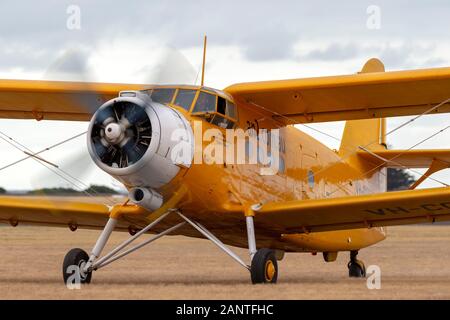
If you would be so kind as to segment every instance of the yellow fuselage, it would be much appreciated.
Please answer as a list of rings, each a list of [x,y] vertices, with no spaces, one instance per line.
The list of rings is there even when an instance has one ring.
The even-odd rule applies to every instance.
[[[281,202],[299,199],[314,199],[346,196],[367,193],[385,192],[384,175],[378,170],[369,170],[371,166],[347,156],[344,160],[339,154],[293,126],[280,128],[280,135],[284,144],[282,154],[285,164],[285,170],[274,175],[260,175],[260,164],[212,164],[194,164],[179,175],[171,185],[161,192],[169,194],[182,184],[188,187],[188,196],[180,206],[181,210],[204,225],[226,244],[242,247],[247,247],[244,210],[253,204],[269,202]],[[353,251],[368,246],[385,239],[385,230],[381,228],[362,229],[314,233],[275,235],[270,232],[270,226],[259,226],[257,214],[255,218],[256,239],[258,247],[265,247],[292,252]],[[185,115],[193,127],[195,121],[202,121],[202,130],[217,128],[201,118],[191,115],[180,108],[174,107]],[[240,112],[238,127],[246,129],[251,116]],[[180,234],[197,237],[197,233],[188,229],[181,229]],[[314,182],[308,179],[311,172],[314,172]],[[203,140],[204,148],[212,142]],[[226,131],[221,129],[224,135]]]

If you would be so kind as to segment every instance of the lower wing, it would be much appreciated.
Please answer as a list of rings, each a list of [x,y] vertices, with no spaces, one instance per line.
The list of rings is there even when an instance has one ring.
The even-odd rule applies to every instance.
[[[130,205],[124,206],[118,204],[114,206],[109,206],[99,203],[100,200],[96,198],[88,198],[87,200],[81,197],[75,197],[15,196],[2,196],[0,199],[0,222],[10,224],[14,226],[18,224],[55,226],[68,227],[72,228],[103,229],[113,210],[118,218],[120,216],[117,229],[128,230],[132,224],[128,221],[135,215],[148,213],[139,207]],[[116,200],[117,204],[120,201]]]
[[[386,193],[344,197],[339,198],[312,200],[299,200],[277,203],[266,203],[255,208],[255,221],[262,224],[267,228],[284,234],[295,233],[302,233],[375,227],[384,226],[399,225],[450,220],[450,187],[392,192]]]

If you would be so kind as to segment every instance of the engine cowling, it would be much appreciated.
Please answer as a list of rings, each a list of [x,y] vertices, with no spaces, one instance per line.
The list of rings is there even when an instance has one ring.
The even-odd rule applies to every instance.
[[[92,118],[89,126],[87,138],[88,148],[90,155],[97,166],[124,184],[128,189],[137,188],[146,188],[154,192],[171,182],[179,172],[182,166],[189,168],[192,163],[193,147],[193,134],[190,124],[181,113],[165,105],[152,101],[146,93],[137,91],[120,92],[119,97],[111,100],[102,105],[96,112]],[[174,160],[173,151],[180,142],[180,139],[189,144],[190,154],[184,156],[182,161]]]

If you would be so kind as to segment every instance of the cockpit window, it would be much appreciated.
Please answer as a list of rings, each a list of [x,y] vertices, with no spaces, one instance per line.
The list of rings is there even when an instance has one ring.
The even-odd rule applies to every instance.
[[[200,92],[200,93],[197,99],[195,106],[193,110],[193,113],[200,112],[215,112],[216,102],[216,96],[205,92]]]
[[[236,118],[235,105],[231,102],[219,96],[218,98],[217,105],[217,112],[226,116],[234,119]]]
[[[151,99],[154,101],[164,104],[169,103],[172,101],[173,96],[175,92],[175,89],[171,88],[172,89],[154,89],[151,95]]]
[[[236,119],[237,117],[236,113],[236,109],[235,105],[231,102],[227,100],[226,103],[226,110],[225,115],[226,115],[231,118]]]
[[[221,114],[225,115],[226,105],[226,100],[223,98],[219,96],[218,98],[217,105],[217,112]]]
[[[188,111],[189,111],[192,103],[195,96],[196,92],[195,90],[191,90],[179,89],[178,93],[175,100],[174,104],[183,108]]]

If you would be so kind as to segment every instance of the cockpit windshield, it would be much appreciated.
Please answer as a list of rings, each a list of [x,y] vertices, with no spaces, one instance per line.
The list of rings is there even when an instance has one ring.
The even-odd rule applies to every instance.
[[[151,94],[151,99],[154,101],[164,104],[169,103],[171,102],[176,89],[172,88],[165,88],[163,89],[153,89],[152,93]]]
[[[189,111],[196,94],[196,90],[193,90],[179,89],[175,100],[174,104],[181,107],[187,111]]]
[[[157,87],[146,91],[150,96],[153,101],[174,106],[182,109],[195,115],[203,118],[208,122],[219,127],[226,129],[233,128],[237,121],[238,116],[235,104],[232,102],[231,97],[222,92],[210,88],[202,87],[190,87],[186,86],[177,88]]]
[[[215,112],[216,104],[216,96],[202,91],[199,95],[196,102],[194,109],[193,108],[193,113],[204,112],[211,112],[211,113]]]

